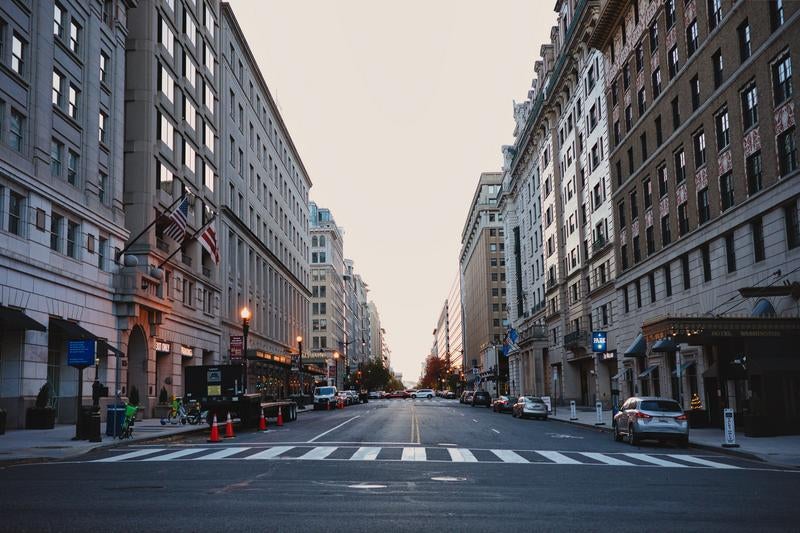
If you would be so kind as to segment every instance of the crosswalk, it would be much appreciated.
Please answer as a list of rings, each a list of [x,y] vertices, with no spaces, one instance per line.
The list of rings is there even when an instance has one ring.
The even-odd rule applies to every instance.
[[[453,447],[396,446],[347,446],[282,445],[266,447],[242,446],[220,447],[161,447],[143,448],[117,453],[90,461],[100,463],[231,460],[257,461],[262,460],[340,461],[379,461],[524,464],[552,465],[588,465],[630,467],[740,469],[731,458],[668,453],[613,453],[541,450],[476,449]]]

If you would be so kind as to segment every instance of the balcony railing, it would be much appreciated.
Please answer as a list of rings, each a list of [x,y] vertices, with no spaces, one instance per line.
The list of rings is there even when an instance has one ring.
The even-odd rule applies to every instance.
[[[601,235],[594,241],[592,247],[593,253],[597,253],[603,249],[609,244],[610,244],[610,240],[605,237]]]
[[[557,286],[558,282],[558,280],[554,278],[551,278],[547,280],[546,285],[546,290],[548,291]]]
[[[589,344],[590,338],[589,340],[590,335],[586,331],[577,330],[579,331],[574,331],[564,336],[564,343],[566,347],[575,346],[585,346]]]

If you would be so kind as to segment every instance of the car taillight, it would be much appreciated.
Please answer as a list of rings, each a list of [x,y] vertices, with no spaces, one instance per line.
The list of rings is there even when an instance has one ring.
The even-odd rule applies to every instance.
[[[675,417],[676,420],[681,421],[685,421],[687,420],[687,416],[684,414]]]
[[[637,418],[646,419],[650,419],[653,417],[652,416],[647,414],[640,411],[636,411],[636,416]]]

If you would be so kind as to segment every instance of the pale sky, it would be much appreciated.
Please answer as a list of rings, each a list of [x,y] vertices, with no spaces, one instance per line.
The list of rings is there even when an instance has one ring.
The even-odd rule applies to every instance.
[[[461,231],[480,172],[501,170],[501,145],[513,143],[513,100],[524,101],[534,75],[533,67],[555,21],[554,0],[311,0],[234,0],[230,2],[313,183],[311,199],[331,209],[337,223],[345,229],[344,250],[370,288],[370,297],[376,302],[392,353],[392,366],[407,380],[417,381],[421,363],[430,351],[436,321],[458,267]]]

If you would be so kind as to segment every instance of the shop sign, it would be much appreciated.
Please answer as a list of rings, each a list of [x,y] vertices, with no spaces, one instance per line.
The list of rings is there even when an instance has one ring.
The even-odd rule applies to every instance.
[[[229,348],[230,356],[231,360],[241,360],[243,356],[243,336],[239,335],[230,335],[230,344]]]
[[[607,332],[603,331],[594,331],[592,334],[592,338],[593,352],[598,353],[602,353],[606,352],[607,346]]]
[[[192,347],[190,347],[182,345],[181,348],[181,355],[184,357],[193,357],[194,353]]]
[[[154,350],[157,352],[167,352],[167,353],[171,351],[171,346],[169,342],[165,342],[157,339],[154,339]]]
[[[79,368],[84,368],[95,364],[96,342],[94,339],[87,339],[85,340],[74,340],[68,341],[68,365]]]
[[[616,353],[612,351],[610,352],[604,352],[602,355],[602,359],[605,360],[611,360],[615,359],[616,355]]]
[[[734,413],[733,409],[729,408],[724,408],[724,425],[725,441],[723,444],[724,447],[737,447],[735,439],[735,432]]]

